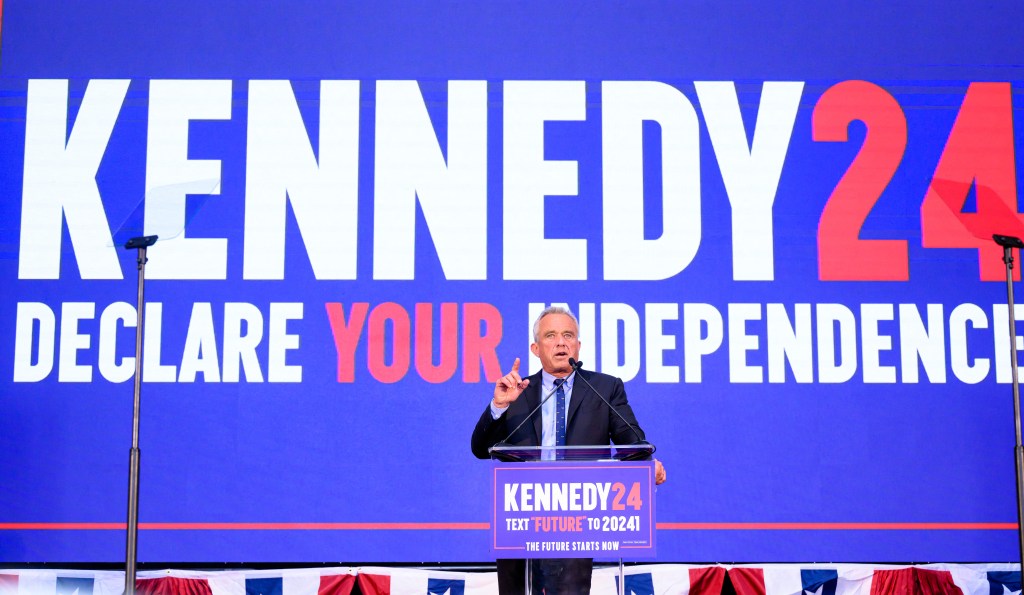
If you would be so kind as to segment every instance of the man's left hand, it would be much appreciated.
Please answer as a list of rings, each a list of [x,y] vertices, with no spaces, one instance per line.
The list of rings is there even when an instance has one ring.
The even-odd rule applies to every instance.
[[[655,481],[657,486],[665,482],[667,478],[665,469],[661,461],[655,459]]]

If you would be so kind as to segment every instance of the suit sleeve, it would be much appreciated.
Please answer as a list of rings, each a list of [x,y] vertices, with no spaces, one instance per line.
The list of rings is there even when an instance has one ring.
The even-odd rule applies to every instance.
[[[609,438],[616,444],[632,444],[646,439],[645,433],[640,427],[633,412],[626,396],[624,385],[621,379],[615,378],[609,401],[622,416],[626,420],[633,425],[637,432],[616,415],[613,411],[609,411]]]
[[[497,419],[492,417],[489,402],[473,431],[471,441],[472,452],[477,458],[484,459],[491,458],[488,449],[505,437],[508,414],[508,410]]]

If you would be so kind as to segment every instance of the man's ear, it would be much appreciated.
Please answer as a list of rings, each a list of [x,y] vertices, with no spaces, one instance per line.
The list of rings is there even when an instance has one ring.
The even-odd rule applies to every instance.
[[[530,347],[531,352],[534,356],[539,357],[539,345],[536,343],[532,343]]]

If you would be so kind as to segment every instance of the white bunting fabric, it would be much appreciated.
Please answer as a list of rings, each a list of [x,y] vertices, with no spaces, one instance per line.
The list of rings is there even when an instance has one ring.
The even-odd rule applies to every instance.
[[[491,595],[498,592],[496,572],[456,572],[384,567],[359,567],[358,572],[358,586],[363,595],[386,595],[408,593],[416,593],[422,595]]]

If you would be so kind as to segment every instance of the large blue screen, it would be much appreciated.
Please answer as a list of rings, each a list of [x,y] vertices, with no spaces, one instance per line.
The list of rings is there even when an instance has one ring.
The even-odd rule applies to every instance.
[[[142,455],[139,560],[159,562],[468,562],[488,559],[490,463],[473,458],[468,439],[499,378],[518,356],[530,368],[531,320],[548,304],[565,304],[580,316],[583,366],[623,377],[633,409],[669,473],[657,494],[660,562],[827,561],[1001,561],[1017,559],[1009,316],[1005,265],[992,233],[1024,236],[1015,153],[1022,145],[1023,6],[1018,3],[494,2],[64,2],[7,0],[0,32],[0,561],[117,561],[123,557],[132,410],[137,284],[136,252],[121,248],[127,237],[156,234],[161,240],[148,252],[140,441]]]

